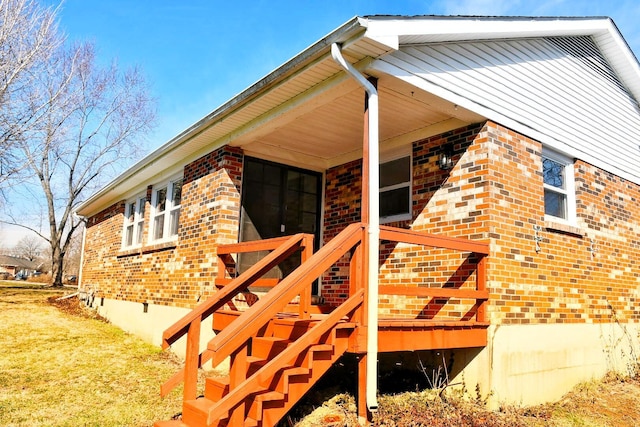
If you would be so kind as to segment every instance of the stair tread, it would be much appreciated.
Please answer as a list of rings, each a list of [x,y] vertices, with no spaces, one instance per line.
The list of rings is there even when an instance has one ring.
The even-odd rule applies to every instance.
[[[257,401],[264,402],[268,401],[281,400],[285,398],[285,394],[275,391],[265,391],[267,392],[260,393],[255,396],[255,400]]]
[[[184,404],[193,408],[199,411],[208,411],[209,408],[215,404],[215,402],[205,397],[203,399],[202,397],[194,400],[188,400],[184,401]]]
[[[217,376],[207,377],[205,380],[221,386],[228,386],[230,382],[230,378],[227,374],[226,376]]]
[[[291,368],[287,368],[282,372],[285,374],[289,376],[301,375],[305,375],[309,373],[309,369],[304,367],[289,367]]]
[[[167,421],[159,421],[154,423],[154,427],[190,427],[186,424],[182,423],[182,421],[178,420],[169,420]]]
[[[310,347],[312,351],[330,351],[334,350],[334,346],[330,344],[315,344]]]

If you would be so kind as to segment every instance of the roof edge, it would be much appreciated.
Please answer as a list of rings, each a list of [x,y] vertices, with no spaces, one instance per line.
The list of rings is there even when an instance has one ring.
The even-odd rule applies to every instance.
[[[350,20],[287,61],[277,68],[226,102],[150,153],[134,164],[86,200],[79,204],[75,212],[81,216],[86,216],[92,213],[91,206],[105,196],[117,186],[133,176],[149,164],[175,149],[216,122],[223,119],[234,111],[247,103],[262,91],[287,77],[300,67],[329,51],[332,43],[337,42],[344,42],[363,34],[367,26],[367,21],[356,15]]]

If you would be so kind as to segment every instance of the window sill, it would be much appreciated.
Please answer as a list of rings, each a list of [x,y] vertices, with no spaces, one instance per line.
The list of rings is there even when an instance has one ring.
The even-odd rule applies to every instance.
[[[175,241],[169,241],[134,248],[122,249],[118,252],[117,256],[118,258],[131,256],[140,255],[162,251],[175,249],[177,245]]]
[[[565,234],[583,238],[585,235],[584,231],[579,227],[572,225],[562,223],[557,221],[549,220],[545,220],[544,224],[546,231],[553,232]]]

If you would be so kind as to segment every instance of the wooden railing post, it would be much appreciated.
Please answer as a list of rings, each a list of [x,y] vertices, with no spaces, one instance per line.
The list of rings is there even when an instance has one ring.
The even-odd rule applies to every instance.
[[[481,291],[486,291],[487,275],[487,256],[483,254],[478,254],[480,258],[477,264],[476,271],[476,290]],[[486,322],[486,310],[487,300],[482,300],[478,305],[476,313],[476,322]]]
[[[199,345],[201,325],[201,317],[196,317],[190,324],[187,334],[186,355],[185,357],[184,400],[194,400],[197,396],[197,386],[200,350],[199,352]]]
[[[216,255],[217,263],[217,270],[216,277],[222,279],[226,278],[226,264],[222,256],[218,255],[217,257]]]
[[[306,319],[310,318],[310,312],[312,293],[312,282],[301,291],[299,298],[299,317],[302,319]],[[302,242],[303,248],[301,255],[301,263],[306,262],[313,254],[313,235],[305,235]]]
[[[248,342],[246,342],[230,355],[229,390],[230,392],[236,388],[247,379],[247,374],[248,364],[247,360],[248,354]],[[245,403],[241,402],[238,406],[235,407],[230,414],[228,426],[237,426],[244,425],[245,417]]]

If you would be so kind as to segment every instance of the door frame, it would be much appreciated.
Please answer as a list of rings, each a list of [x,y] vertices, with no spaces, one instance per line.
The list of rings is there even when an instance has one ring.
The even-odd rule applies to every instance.
[[[316,212],[314,240],[314,252],[318,250],[322,244],[324,217],[324,211],[325,173],[260,158],[245,155],[243,160],[242,187],[241,191],[240,210],[238,241],[243,243],[244,232],[243,228],[246,212],[245,207],[246,194],[245,187],[248,183],[246,178],[247,165],[247,161],[259,163],[274,166],[285,171],[294,171],[310,175],[316,176],[318,180],[316,192]],[[279,214],[281,223],[286,215],[283,204],[283,196],[286,191],[286,172],[281,176],[280,191],[280,210]],[[321,280],[316,280],[313,285],[313,295],[320,295]],[[280,236],[294,235],[285,230]]]

